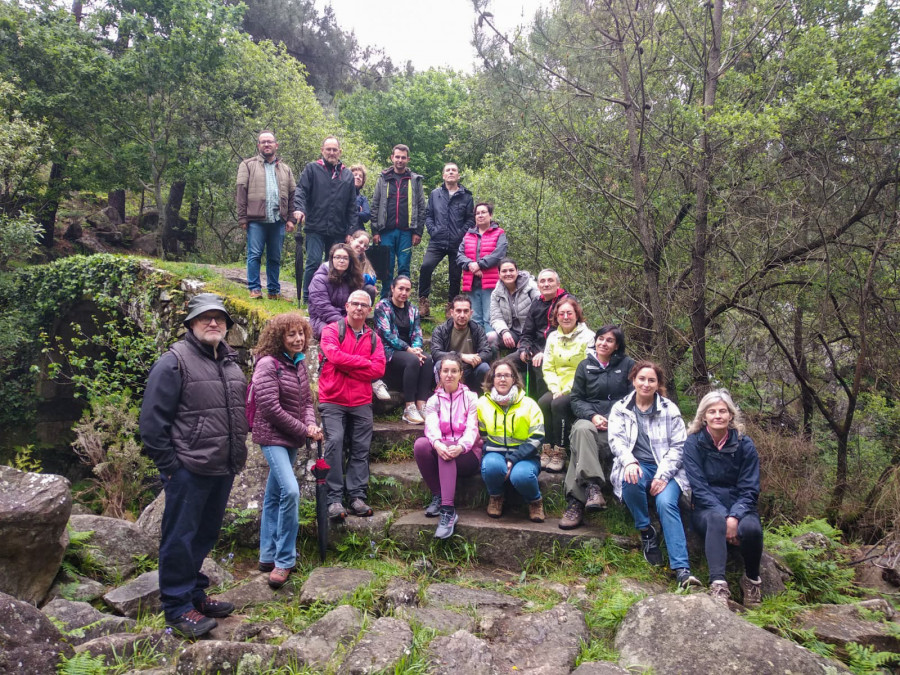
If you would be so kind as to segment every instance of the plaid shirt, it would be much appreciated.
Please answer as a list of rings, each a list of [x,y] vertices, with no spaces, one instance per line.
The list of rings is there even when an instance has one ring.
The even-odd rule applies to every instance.
[[[280,218],[279,202],[280,198],[278,184],[275,170],[276,162],[264,162],[266,177],[266,211],[267,217],[265,222],[270,223],[276,223]]]

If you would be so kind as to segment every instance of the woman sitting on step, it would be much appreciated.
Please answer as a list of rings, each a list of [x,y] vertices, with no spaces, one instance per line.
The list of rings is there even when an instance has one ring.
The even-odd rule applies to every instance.
[[[434,370],[432,358],[423,348],[423,336],[418,309],[409,300],[412,285],[408,276],[401,275],[392,279],[390,297],[382,299],[375,307],[374,314],[375,330],[383,342],[387,364],[384,379],[393,386],[402,388],[405,404],[402,420],[410,424],[423,424],[425,420],[422,415],[434,383]]]
[[[441,517],[433,537],[443,539],[451,537],[458,518],[454,504],[457,476],[471,476],[478,472],[482,454],[481,449],[482,441],[479,435],[477,409],[478,395],[470,390],[462,382],[463,363],[458,354],[449,354],[439,362],[439,383],[434,393],[428,400],[425,407],[425,435],[414,443],[414,456],[419,469],[432,494],[432,501],[425,510],[426,517]]]
[[[529,505],[529,518],[534,522],[544,522],[543,504],[538,481],[540,471],[539,450],[544,433],[543,415],[536,402],[525,394],[523,381],[515,364],[509,358],[494,362],[482,386],[486,394],[477,401],[479,430],[484,441],[481,473],[489,494],[488,515],[494,518],[501,518],[505,499],[507,479]]]
[[[549,472],[558,473],[564,471],[571,426],[574,419],[571,406],[571,392],[577,367],[586,356],[588,349],[594,346],[594,334],[584,322],[583,310],[579,301],[573,297],[565,297],[551,310],[550,325],[557,329],[548,334],[543,354],[542,373],[548,391],[539,398],[538,403],[542,411],[547,432],[540,460],[542,468]]]
[[[604,466],[608,472],[611,455],[608,439],[608,418],[613,404],[630,393],[633,388],[628,376],[635,362],[625,354],[625,335],[618,325],[605,325],[597,331],[594,347],[576,369],[571,392],[571,407],[575,420],[570,433],[570,461],[564,485],[568,506],[559,524],[560,529],[573,529],[582,524],[585,511],[599,511],[607,508],[601,489],[605,480]]]
[[[611,479],[616,496],[624,502],[633,516],[635,527],[640,531],[642,551],[647,562],[656,566],[664,564],[658,534],[650,521],[649,498],[653,496],[667,546],[670,566],[674,571],[680,588],[701,584],[690,572],[685,534],[678,505],[682,492],[690,495],[690,487],[682,465],[682,452],[686,436],[685,426],[677,406],[665,396],[662,367],[650,361],[639,361],[630,369],[629,378],[635,390],[612,407],[608,422],[608,441],[614,458]]]
[[[255,350],[257,360],[252,379],[253,396],[256,406],[252,427],[253,441],[259,444],[269,466],[261,519],[259,569],[269,573],[269,586],[278,588],[284,585],[295,566],[298,523],[299,486],[293,469],[299,447],[308,438],[322,440],[322,432],[316,421],[304,355],[311,336],[310,323],[297,311],[275,316],[264,326]]]
[[[692,521],[698,532],[705,537],[705,550],[710,576],[710,596],[726,605],[731,593],[724,574],[729,545],[740,547],[745,571],[740,581],[745,607],[757,607],[761,602],[760,562],[763,548],[763,532],[757,509],[760,486],[759,458],[754,443],[744,432],[742,416],[726,389],[708,392],[701,400],[694,419],[688,429],[688,437],[684,447],[684,467],[691,485],[693,510]]]
[[[346,304],[351,293],[363,287],[363,279],[355,251],[347,243],[337,243],[330,249],[328,261],[320,266],[311,280],[309,287],[308,314],[314,337],[318,340],[325,325],[335,322],[346,316]]]

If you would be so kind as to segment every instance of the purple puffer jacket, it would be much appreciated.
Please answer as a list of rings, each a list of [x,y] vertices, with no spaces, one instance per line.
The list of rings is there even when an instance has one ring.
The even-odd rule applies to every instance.
[[[257,363],[252,378],[256,406],[252,434],[253,441],[260,445],[273,445],[285,447],[298,447],[305,442],[307,426],[316,424],[307,370],[303,360],[297,367],[285,357],[262,356]]]
[[[349,285],[345,283],[338,286],[333,285],[328,279],[329,263],[323,263],[316,272],[309,285],[308,314],[314,337],[318,340],[325,325],[332,323],[346,316],[346,303],[352,290]]]

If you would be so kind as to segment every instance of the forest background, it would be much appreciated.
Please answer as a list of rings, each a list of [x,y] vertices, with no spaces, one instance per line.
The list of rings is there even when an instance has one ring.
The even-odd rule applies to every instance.
[[[276,130],[282,155],[298,174],[329,133],[341,137],[345,161],[369,167],[368,192],[396,142],[411,145],[411,167],[425,176],[426,190],[438,187],[444,161],[455,161],[478,200],[492,201],[521,269],[556,268],[569,290],[583,298],[590,327],[614,321],[625,327],[631,355],[655,358],[672,374],[669,390],[687,416],[708,387],[728,387],[752,421],[751,432],[765,458],[767,511],[790,520],[818,514],[866,539],[878,538],[900,521],[900,470],[898,227],[900,162],[900,7],[896,2],[841,0],[713,0],[704,4],[675,0],[560,0],[514,34],[495,30],[489,3],[473,0],[473,39],[482,64],[473,74],[397,66],[381,51],[362,45],[310,0],[96,0],[69,4],[0,1],[0,259],[4,283],[26,265],[58,257],[61,223],[74,200],[99,202],[140,220],[151,210],[158,216],[156,238],[163,257],[226,265],[241,260],[245,243],[234,212],[233,185],[238,159],[252,155],[260,129]],[[16,363],[8,355],[35,338],[20,317],[6,311],[0,319],[3,425],[14,424]],[[283,270],[292,270],[293,241],[286,242]]]

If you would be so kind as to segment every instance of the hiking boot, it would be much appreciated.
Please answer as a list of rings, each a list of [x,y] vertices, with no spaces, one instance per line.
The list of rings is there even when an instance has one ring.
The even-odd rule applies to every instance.
[[[380,400],[390,400],[391,398],[388,388],[382,380],[379,379],[372,382],[372,388],[375,396]]]
[[[564,448],[560,446],[554,446],[550,452],[550,459],[545,470],[552,473],[562,473],[565,467],[566,457],[566,452]]]
[[[330,519],[343,520],[346,518],[346,511],[343,506],[341,502],[337,502],[329,504],[327,514]]]
[[[585,508],[581,502],[575,499],[570,499],[566,510],[558,524],[558,528],[565,530],[575,529],[583,523],[584,510]]]
[[[661,566],[663,563],[662,553],[659,547],[659,537],[654,527],[651,524],[646,531],[641,531],[641,545],[643,554],[646,561],[653,566]]]
[[[589,512],[596,512],[604,510],[608,507],[601,491],[601,487],[598,483],[592,482],[587,484],[586,489],[586,495],[585,510]]]
[[[262,299],[262,294],[261,290],[251,290],[250,292],[249,290],[249,295],[250,299]]]
[[[680,568],[675,570],[678,587],[685,590],[691,586],[702,586],[702,583],[696,577],[692,575],[689,568]]]
[[[495,496],[491,495],[489,497],[489,502],[487,508],[487,516],[494,518],[500,518],[502,514],[505,499],[504,495]]]
[[[414,403],[408,403],[406,406],[402,415],[402,420],[410,424],[416,424],[414,425],[424,424],[425,421]]]
[[[428,297],[419,297],[419,314],[421,318],[426,318],[430,317],[430,302]]]
[[[747,608],[755,608],[760,606],[761,602],[761,577],[755,581],[750,579],[744,574],[741,578],[739,584],[743,594],[743,605]]]
[[[274,293],[268,293],[267,296],[268,300],[283,300],[284,298],[282,294],[278,293],[272,294]]]
[[[446,539],[453,535],[455,525],[458,521],[458,515],[454,507],[442,507],[440,513],[440,519],[433,538]]]
[[[546,443],[542,445],[542,449],[540,457],[540,464],[542,470],[547,470],[547,467],[551,459],[552,448],[549,444]]]
[[[362,517],[368,517],[373,515],[373,511],[371,507],[365,503],[363,499],[359,497],[352,499],[349,508],[349,510],[352,515]]]
[[[268,580],[268,585],[274,589],[278,589],[285,585],[291,573],[291,570],[286,568],[275,567],[270,574]]]
[[[208,617],[219,618],[223,618],[229,616],[234,610],[234,604],[229,602],[215,600],[205,597],[202,602],[194,606],[199,612]]]
[[[208,633],[218,625],[218,622],[213,618],[205,616],[194,608],[186,612],[173,621],[167,621],[166,625],[178,633],[185,637],[194,638],[200,637]]]
[[[714,601],[727,608],[730,597],[730,590],[727,581],[723,580],[716,580],[711,583],[710,586],[709,594]]]
[[[441,495],[433,495],[430,504],[426,507],[425,512],[425,516],[431,518],[440,516],[441,510]]]
[[[541,498],[529,503],[529,518],[532,522],[539,523],[544,522],[545,518],[543,507],[543,500]]]

